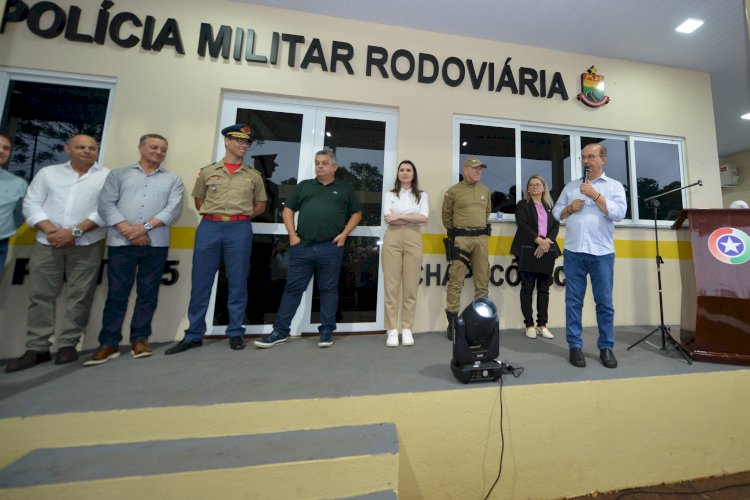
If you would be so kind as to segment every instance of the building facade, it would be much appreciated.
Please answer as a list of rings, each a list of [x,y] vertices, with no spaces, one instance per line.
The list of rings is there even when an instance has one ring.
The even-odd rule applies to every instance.
[[[512,210],[530,174],[544,175],[556,196],[568,180],[583,175],[578,154],[583,145],[597,141],[608,146],[609,160],[605,172],[627,185],[629,215],[616,228],[615,304],[617,325],[658,324],[659,318],[653,215],[642,199],[667,188],[703,180],[701,189],[684,191],[666,200],[657,216],[662,257],[666,324],[679,323],[681,288],[676,237],[669,227],[681,208],[721,208],[722,202],[709,74],[705,73],[313,15],[223,0],[155,3],[135,0],[108,5],[87,1],[26,2],[24,15],[7,16],[0,38],[0,125],[18,138],[11,169],[29,180],[40,167],[56,162],[54,144],[45,153],[41,145],[84,130],[101,139],[100,163],[112,169],[134,163],[139,136],[153,132],[168,137],[170,148],[165,166],[182,176],[189,191],[199,169],[223,156],[220,128],[236,122],[249,122],[260,137],[245,159],[266,176],[270,207],[256,222],[247,319],[248,333],[269,333],[285,278],[288,241],[278,213],[297,181],[313,177],[313,152],[325,147],[337,151],[341,177],[355,185],[363,207],[363,222],[349,237],[341,279],[340,332],[382,331],[383,321],[379,242],[386,227],[381,215],[384,193],[393,187],[397,162],[410,158],[418,167],[421,187],[430,194],[430,221],[423,227],[424,257],[415,332],[444,330],[446,263],[442,242],[445,232],[439,216],[444,191],[458,180],[461,160],[473,154],[489,164],[482,178],[493,194],[490,298],[498,304],[502,329],[522,329],[518,279],[509,246],[516,229]],[[190,202],[172,229],[172,243],[154,324],[154,342],[180,338],[186,323],[192,243],[199,216]],[[0,359],[22,353],[28,285],[27,266],[34,231],[25,227],[14,240],[0,288]],[[311,283],[293,325],[293,333],[315,332],[318,303]],[[564,327],[564,276],[559,259],[550,301],[550,327]],[[223,275],[218,274],[208,317],[214,333],[222,334],[226,318]],[[106,291],[102,282],[95,300],[84,348],[94,347]],[[584,308],[584,324],[595,324],[594,307]],[[473,289],[468,281],[461,305],[469,303]]]

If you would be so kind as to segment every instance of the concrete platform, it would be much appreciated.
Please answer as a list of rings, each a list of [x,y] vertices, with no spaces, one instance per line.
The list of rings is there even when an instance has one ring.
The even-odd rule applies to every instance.
[[[315,338],[305,337],[271,349],[231,351],[226,340],[207,340],[203,347],[170,357],[163,354],[167,345],[157,345],[153,357],[135,360],[123,349],[123,356],[97,367],[82,367],[86,352],[78,363],[62,366],[46,363],[26,371],[0,375],[0,467],[11,478],[18,463],[30,470],[50,457],[48,471],[65,463],[60,450],[98,450],[136,461],[155,442],[169,456],[128,476],[75,481],[76,473],[61,474],[59,484],[40,484],[28,478],[25,486],[1,488],[3,498],[96,498],[105,481],[115,498],[207,498],[220,493],[223,498],[243,498],[262,487],[263,498],[356,498],[369,495],[404,498],[483,498],[496,477],[503,449],[503,474],[491,498],[560,498],[750,470],[750,436],[745,432],[750,406],[744,396],[750,389],[750,371],[746,367],[697,362],[689,365],[675,352],[664,352],[644,343],[627,352],[626,347],[648,333],[653,326],[618,328],[616,352],[619,368],[605,369],[598,360],[595,330],[583,332],[587,368],[571,367],[563,330],[554,328],[556,339],[527,339],[521,331],[501,331],[501,359],[524,371],[518,377],[504,376],[501,383],[460,384],[451,373],[452,344],[439,332],[417,334],[414,347],[386,348],[383,335],[339,336],[331,349],[318,349]],[[231,451],[235,442],[260,442],[269,435],[304,436],[295,432],[378,425],[392,422],[398,441],[398,454],[382,453],[318,460],[232,467],[249,458],[241,453],[228,467],[211,468],[203,453]],[[314,451],[303,438],[275,441],[279,454]],[[189,443],[205,450],[186,454],[177,443]]]
[[[319,349],[313,337],[298,338],[270,349],[256,349],[249,338],[246,350],[231,351],[226,340],[206,340],[201,348],[170,356],[162,354],[168,345],[156,345],[151,358],[132,359],[124,345],[120,357],[99,366],[83,367],[82,363],[92,352],[82,353],[80,362],[61,366],[48,362],[28,370],[8,374],[0,373],[0,418],[88,411],[316,398],[329,398],[476,388],[485,384],[464,384],[454,379],[449,366],[452,355],[452,344],[442,332],[415,334],[415,346],[388,348],[382,335],[337,336],[333,348]],[[584,330],[584,352],[589,366],[582,369],[568,364],[568,349],[563,329],[553,329],[554,339],[528,339],[520,331],[501,331],[499,359],[525,369],[519,377],[504,376],[504,383],[509,386],[619,379],[742,370],[742,366],[697,362],[689,365],[674,351],[666,353],[643,342],[629,352],[625,348],[652,330],[652,326],[618,328],[615,352],[619,362],[618,369],[606,369],[599,363],[595,330]],[[650,340],[660,346],[660,337],[656,333]]]

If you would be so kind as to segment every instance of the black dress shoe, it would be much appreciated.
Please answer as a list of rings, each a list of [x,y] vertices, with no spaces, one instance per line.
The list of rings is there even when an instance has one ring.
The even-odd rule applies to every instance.
[[[197,348],[202,346],[202,342],[195,342],[187,341],[183,339],[181,341],[165,351],[165,354],[168,355],[179,353],[181,353],[190,349]]]
[[[8,373],[22,370],[30,368],[38,364],[51,360],[51,354],[48,352],[41,352],[32,350],[28,350],[20,357],[11,361],[6,365],[5,372]]]
[[[615,368],[619,365],[613,353],[612,349],[606,348],[600,350],[600,358],[603,365],[608,368]]]
[[[77,350],[72,346],[67,346],[59,348],[56,355],[55,364],[59,365],[66,364],[76,361],[79,357]]]
[[[571,348],[569,355],[570,362],[573,366],[580,367],[586,367],[586,361],[582,352],[581,348]]]
[[[246,345],[243,339],[242,335],[236,335],[238,336],[230,337],[229,341],[230,347],[233,350],[240,350],[244,349]]]

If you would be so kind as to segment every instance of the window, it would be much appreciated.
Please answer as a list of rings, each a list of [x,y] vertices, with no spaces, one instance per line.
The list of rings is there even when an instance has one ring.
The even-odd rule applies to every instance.
[[[362,208],[362,226],[380,226],[382,218],[381,214],[384,164],[385,122],[335,117],[326,117],[324,147],[335,152],[339,166],[336,177],[350,183],[356,189]]]
[[[268,199],[265,213],[257,217],[254,221],[269,223],[280,223],[283,205],[297,184],[298,166],[300,156],[303,114],[261,110],[238,109],[236,122],[249,124],[258,140],[253,143],[245,156],[245,162],[263,175]]]
[[[680,149],[678,142],[663,142],[640,140],[634,140],[634,153],[636,169],[636,177],[638,197],[638,207],[640,218],[654,220],[653,209],[650,203],[642,201],[646,198],[678,188],[682,185]],[[676,220],[683,208],[683,193],[679,191],[659,197],[657,220]]]
[[[629,202],[624,223],[635,225],[646,224],[653,220],[652,207],[644,199],[657,194],[665,193],[681,185],[683,177],[682,144],[679,140],[632,135],[604,134],[592,131],[535,126],[494,120],[457,117],[453,125],[456,133],[457,173],[461,179],[461,163],[468,156],[477,156],[489,166],[482,175],[482,182],[488,186],[492,195],[492,208],[502,220],[504,214],[513,215],[517,201],[523,199],[523,191],[529,176],[538,175],[547,181],[552,199],[556,200],[565,185],[572,179],[582,176],[582,168],[579,156],[581,148],[589,144],[600,144],[607,148],[608,154],[605,173],[623,184]],[[684,206],[684,193],[678,191],[661,197],[657,220],[674,220]]]
[[[12,71],[0,71],[0,88],[5,88],[2,117],[0,121],[0,129],[7,131],[13,137],[14,147],[8,169],[30,182],[36,173],[45,166],[66,161],[67,157],[63,150],[68,139],[77,134],[86,134],[92,136],[101,145],[103,137],[113,83],[107,80],[83,80],[62,76],[54,76],[38,73],[24,73]]]
[[[581,149],[589,144],[599,144],[607,149],[607,158],[604,170],[607,176],[616,180],[623,184],[625,190],[628,203],[625,219],[632,219],[632,207],[630,199],[630,165],[628,151],[628,142],[624,139],[620,139],[601,137],[595,137],[583,136],[581,139]]]
[[[481,159],[488,167],[482,174],[482,183],[488,186],[491,196],[492,209],[493,213],[511,213],[515,212],[516,165],[515,129],[510,128],[465,124],[460,125],[460,148],[459,165],[468,157],[475,156]]]
[[[546,180],[553,200],[557,199],[565,185],[571,179],[570,144],[570,135],[539,132],[521,131],[521,154],[522,158],[520,192],[519,200],[521,199],[528,179],[533,175],[538,175]]]

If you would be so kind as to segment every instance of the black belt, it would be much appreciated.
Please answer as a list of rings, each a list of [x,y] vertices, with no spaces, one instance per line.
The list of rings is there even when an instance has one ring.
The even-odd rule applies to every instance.
[[[471,237],[478,236],[484,236],[488,234],[486,228],[469,229],[467,228],[453,228],[451,231],[453,236],[467,236]]]

